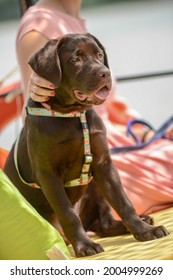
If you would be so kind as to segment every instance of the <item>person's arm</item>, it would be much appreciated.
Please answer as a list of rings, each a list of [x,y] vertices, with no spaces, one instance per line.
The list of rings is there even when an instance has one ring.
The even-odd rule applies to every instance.
[[[21,77],[23,89],[25,103],[24,108],[30,96],[33,100],[40,102],[44,102],[47,101],[49,97],[47,96],[52,96],[54,95],[53,90],[54,86],[48,81],[43,79],[35,74],[32,70],[28,63],[28,61],[29,57],[44,45],[48,40],[45,36],[40,33],[35,31],[31,31],[24,35],[21,40],[17,43],[17,57],[20,70]],[[23,109],[23,120],[25,117],[25,112]],[[41,90],[41,94],[40,96],[40,92]]]

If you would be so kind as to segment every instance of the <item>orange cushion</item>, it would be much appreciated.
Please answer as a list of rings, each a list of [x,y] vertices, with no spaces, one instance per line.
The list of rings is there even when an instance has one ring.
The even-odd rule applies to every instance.
[[[0,168],[3,169],[5,164],[5,162],[9,152],[5,149],[1,147],[0,148]]]
[[[22,109],[23,105],[23,96],[22,94],[18,94],[15,96],[16,91],[21,91],[21,83],[18,81],[17,81],[2,87],[0,87],[0,130],[2,130],[8,123],[21,114]],[[14,94],[14,95],[10,101],[10,103],[3,95],[8,93],[10,94]]]

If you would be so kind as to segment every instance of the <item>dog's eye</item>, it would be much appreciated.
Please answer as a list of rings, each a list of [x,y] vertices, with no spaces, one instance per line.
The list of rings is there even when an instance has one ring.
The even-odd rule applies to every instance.
[[[103,59],[103,54],[102,53],[98,53],[98,57],[99,59]]]
[[[80,61],[80,58],[77,56],[75,56],[71,58],[70,61],[70,62],[74,63]]]

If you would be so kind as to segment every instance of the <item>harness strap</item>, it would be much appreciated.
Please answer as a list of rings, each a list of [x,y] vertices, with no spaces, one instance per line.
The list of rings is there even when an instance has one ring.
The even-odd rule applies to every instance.
[[[87,122],[86,117],[86,113],[84,112],[85,113],[80,113],[80,119],[82,126],[83,130],[84,142],[84,163],[81,171],[81,175],[79,179],[75,179],[65,183],[65,187],[71,187],[81,185],[86,185],[92,180],[92,176],[90,174],[89,176],[90,165],[93,160],[93,157],[91,153],[90,146],[89,131]]]
[[[60,117],[64,118],[75,117],[81,117],[82,114],[85,114],[85,112],[79,113],[81,112],[76,112],[76,111],[68,113],[63,113],[57,112],[53,110],[49,110],[45,108],[38,108],[26,107],[26,111],[28,115],[38,116],[53,117]]]
[[[24,180],[20,173],[18,163],[17,157],[18,147],[20,136],[19,136],[16,141],[15,143],[14,150],[14,161],[16,170],[20,179],[23,183],[28,185],[29,186],[33,188],[40,188],[40,186],[35,183],[29,183]]]
[[[93,160],[93,157],[91,153],[90,142],[89,131],[86,116],[86,112],[78,113],[80,112],[72,112],[64,114],[56,111],[50,110],[43,108],[36,108],[26,107],[27,114],[32,115],[38,116],[55,117],[61,117],[65,118],[74,117],[79,117],[80,119],[83,131],[84,141],[84,161],[81,172],[80,178],[76,179],[70,181],[65,183],[65,187],[72,187],[82,185],[86,185],[92,180],[92,176],[89,172],[90,170],[90,166]],[[18,163],[17,158],[17,154],[19,139],[21,138],[18,138],[15,144],[14,151],[14,159],[15,165],[18,175],[22,182],[34,188],[40,188],[40,186],[35,183],[29,183],[24,180],[21,175],[19,171]]]

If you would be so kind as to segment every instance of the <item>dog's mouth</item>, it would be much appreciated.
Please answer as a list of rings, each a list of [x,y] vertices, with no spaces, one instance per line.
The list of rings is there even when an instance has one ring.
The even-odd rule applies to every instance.
[[[93,101],[95,98],[101,101],[105,101],[109,96],[111,92],[110,93],[110,89],[106,86],[103,87],[95,92],[88,94],[86,94],[80,91],[76,90],[74,90],[74,94],[77,99],[82,102],[89,101]]]

